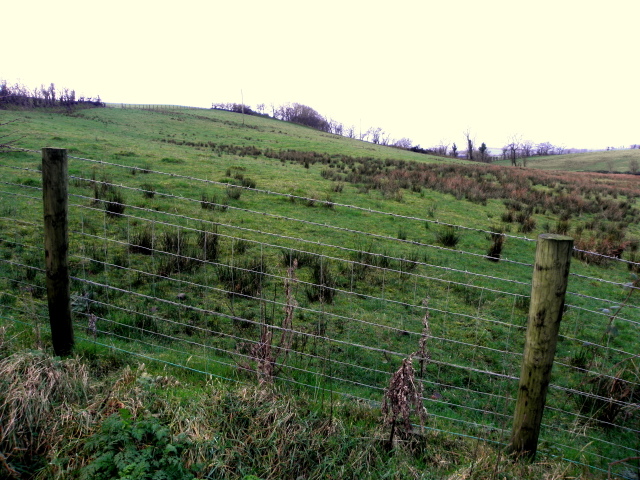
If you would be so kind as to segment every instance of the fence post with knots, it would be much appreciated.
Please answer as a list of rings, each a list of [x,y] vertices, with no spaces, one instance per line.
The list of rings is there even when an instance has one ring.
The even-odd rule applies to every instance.
[[[573,245],[573,238],[554,234],[542,234],[538,237],[532,282],[531,299],[516,407],[509,451],[517,455],[533,459],[536,453],[538,440],[550,377],[555,355],[559,329],[563,311]]]
[[[44,213],[44,234],[46,278],[49,317],[54,351],[57,356],[67,356],[72,353],[74,342],[73,324],[71,319],[70,288],[68,261],[68,162],[67,149],[50,148],[42,148],[43,203]]]

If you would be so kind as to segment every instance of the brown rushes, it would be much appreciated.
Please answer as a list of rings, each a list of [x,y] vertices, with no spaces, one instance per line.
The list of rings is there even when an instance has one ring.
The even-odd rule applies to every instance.
[[[274,353],[273,342],[273,327],[265,322],[261,327],[261,333],[259,342],[253,345],[249,351],[250,359],[255,362],[255,368],[260,383],[271,383],[283,368],[292,346],[294,334],[293,325],[293,319],[295,310],[297,303],[293,295],[293,286],[297,281],[295,274],[297,266],[297,260],[294,259],[293,264],[287,269],[287,276],[284,283],[285,290],[286,302],[284,309],[285,314],[282,322],[280,339]],[[244,363],[239,366],[247,370],[252,370],[250,365]]]
[[[426,364],[428,364],[431,359],[431,355],[427,346],[427,344],[431,336],[429,324],[430,313],[428,307],[429,297],[423,300],[423,305],[425,308],[425,313],[422,320],[423,328],[420,340],[419,341],[419,347],[416,353],[418,356],[420,367],[420,377],[424,378],[424,368]]]

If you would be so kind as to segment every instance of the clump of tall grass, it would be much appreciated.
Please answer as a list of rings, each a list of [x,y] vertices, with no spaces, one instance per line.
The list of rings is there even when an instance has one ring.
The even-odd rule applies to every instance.
[[[337,282],[330,264],[326,261],[322,262],[318,261],[312,267],[312,279],[313,283],[307,287],[305,291],[307,298],[310,302],[319,302],[328,304],[332,304],[337,293],[336,288]]]
[[[0,475],[4,475],[8,472],[16,472],[17,466],[42,467],[44,463],[44,457],[48,451],[67,439],[82,437],[89,427],[75,407],[78,404],[86,404],[89,378],[87,367],[76,359],[60,359],[52,357],[41,351],[24,351],[0,360],[0,377],[3,385],[0,394],[0,450],[2,453],[0,469]],[[18,475],[9,475],[18,479]]]
[[[228,205],[224,203],[220,204],[216,195],[214,194],[209,195],[205,191],[201,195],[200,205],[202,209],[216,211],[214,210],[225,211],[228,209]]]
[[[156,191],[155,193],[155,188],[153,184],[147,183],[143,183],[140,187],[142,191],[143,197],[149,199],[154,198]]]
[[[236,200],[240,199],[240,198],[242,194],[242,189],[234,186],[228,186],[226,190],[226,196],[230,199]]]
[[[451,225],[447,225],[436,232],[436,242],[447,248],[455,248],[460,240],[460,234],[457,228]]]
[[[147,225],[140,230],[134,232],[130,240],[129,251],[133,253],[137,253],[145,255],[151,255],[153,252],[153,233],[151,225]]]
[[[318,262],[319,257],[315,254],[309,252],[287,249],[280,249],[281,259],[281,265],[284,267],[290,267],[295,262],[293,261],[297,262],[297,267],[301,268],[314,265]]]
[[[124,197],[122,193],[114,189],[110,189],[107,193],[105,199],[104,206],[105,210],[108,215],[113,217],[117,217],[123,214],[125,210],[126,206]]]
[[[242,296],[255,297],[259,296],[263,286],[263,279],[267,269],[266,265],[261,258],[254,258],[243,261],[236,266],[226,265],[221,265],[217,268],[218,278],[226,287],[228,295],[233,296],[238,295]]]
[[[205,230],[201,230],[198,234],[198,245],[202,252],[201,258],[205,261],[210,261],[208,262],[216,261],[219,255],[220,250],[219,241],[219,236],[217,233],[217,231],[211,232]]]
[[[173,273],[190,273],[200,265],[199,256],[191,240],[191,236],[188,232],[174,231],[165,231],[160,236],[160,240],[161,250],[165,253],[160,260],[158,267],[158,275],[166,277]]]
[[[487,259],[494,262],[499,262],[506,238],[503,232],[492,232],[488,235],[491,242],[490,246],[487,252]]]

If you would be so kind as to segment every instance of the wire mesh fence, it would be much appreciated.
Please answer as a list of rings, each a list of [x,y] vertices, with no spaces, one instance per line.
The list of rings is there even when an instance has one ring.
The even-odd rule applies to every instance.
[[[464,226],[427,216],[421,217],[261,189],[237,171],[233,182],[204,179],[154,169],[70,156],[69,173],[69,256],[73,317],[77,340],[237,382],[274,381],[293,391],[310,390],[320,398],[338,394],[378,407],[392,374],[412,352],[429,416],[426,428],[506,445],[509,439],[524,344],[535,244],[532,238]],[[640,449],[638,341],[640,310],[633,276],[638,264],[607,256],[604,269],[583,260],[594,253],[575,250],[557,352],[548,396],[539,452],[606,471],[610,463],[638,455]],[[4,157],[1,163],[0,314],[4,320],[26,323],[46,333],[48,320],[44,265],[40,152],[24,151],[17,161]],[[614,466],[620,478],[634,478],[629,462]]]

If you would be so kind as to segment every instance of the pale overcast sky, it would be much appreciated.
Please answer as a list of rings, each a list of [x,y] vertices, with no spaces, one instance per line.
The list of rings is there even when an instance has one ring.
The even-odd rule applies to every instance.
[[[209,107],[212,102],[240,102],[242,89],[245,104],[299,102],[313,107],[322,114],[358,128],[380,127],[394,138],[407,137],[426,148],[444,141],[463,145],[463,131],[469,129],[478,141],[499,148],[514,134],[537,143],[547,141],[567,147],[600,148],[640,143],[639,115],[640,0],[461,0],[381,1],[223,0],[164,2],[140,0],[97,2],[74,0],[20,0],[2,6],[0,79],[33,87],[50,83],[110,102],[165,103]]]

